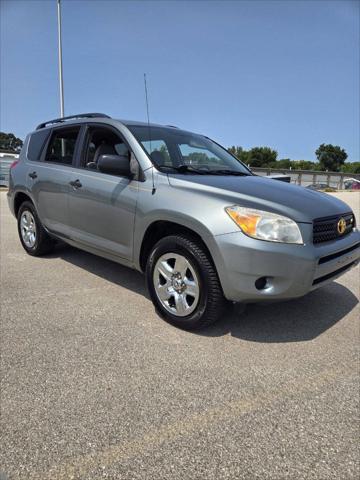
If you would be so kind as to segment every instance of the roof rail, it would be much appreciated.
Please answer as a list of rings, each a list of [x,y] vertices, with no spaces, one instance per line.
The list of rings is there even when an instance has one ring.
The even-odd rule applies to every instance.
[[[176,128],[178,129],[179,127],[172,125],[166,125],[167,127]]]
[[[99,113],[86,113],[84,114],[78,114],[70,116],[55,119],[44,122],[40,124],[36,127],[36,130],[40,129],[52,124],[61,123],[66,121],[69,120],[81,118],[98,118],[96,117],[105,118],[111,118],[111,117],[105,114]]]

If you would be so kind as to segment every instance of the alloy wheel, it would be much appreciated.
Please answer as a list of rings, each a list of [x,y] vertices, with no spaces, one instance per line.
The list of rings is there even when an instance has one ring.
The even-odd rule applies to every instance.
[[[21,215],[20,224],[20,228],[22,239],[25,245],[29,248],[33,248],[36,242],[36,236],[37,234],[36,229],[36,225],[34,217],[29,210],[25,210]]]
[[[169,312],[176,316],[183,317],[189,315],[194,311],[198,304],[200,295],[200,287],[199,280],[194,268],[185,256],[175,253],[166,253],[157,260],[153,273],[153,279],[155,291],[159,300],[164,308]]]

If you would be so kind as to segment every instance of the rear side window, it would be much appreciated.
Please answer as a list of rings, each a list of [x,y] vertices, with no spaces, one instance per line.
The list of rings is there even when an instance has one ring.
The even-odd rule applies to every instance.
[[[45,143],[50,133],[50,130],[42,130],[32,134],[29,140],[28,148],[27,153],[27,158],[32,161],[39,161]]]
[[[80,128],[63,129],[55,130],[52,135],[48,146],[45,158],[45,162],[51,162],[63,164],[67,165],[71,165],[73,160],[76,142],[77,140]]]

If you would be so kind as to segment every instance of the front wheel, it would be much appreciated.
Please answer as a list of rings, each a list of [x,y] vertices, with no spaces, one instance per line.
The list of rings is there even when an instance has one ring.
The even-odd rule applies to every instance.
[[[172,235],[162,239],[154,246],[147,263],[146,275],[149,292],[156,309],[164,319],[175,326],[189,330],[202,328],[215,322],[220,316],[225,305],[225,301],[219,279],[211,259],[200,242],[182,235]]]

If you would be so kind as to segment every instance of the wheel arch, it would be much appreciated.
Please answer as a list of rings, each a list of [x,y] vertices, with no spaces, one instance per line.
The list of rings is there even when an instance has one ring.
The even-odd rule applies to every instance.
[[[182,234],[199,242],[209,256],[210,259],[216,268],[212,255],[206,243],[200,234],[187,226],[167,220],[158,220],[151,223],[147,228],[143,236],[140,249],[139,260],[139,264],[141,271],[145,271],[147,259],[154,245],[161,239],[167,236]]]
[[[29,195],[22,191],[20,191],[16,193],[14,197],[14,213],[16,217],[17,217],[19,210],[22,204],[26,201],[27,201],[31,202],[34,206],[35,207],[34,203],[32,199]]]

